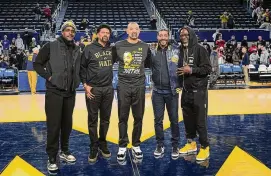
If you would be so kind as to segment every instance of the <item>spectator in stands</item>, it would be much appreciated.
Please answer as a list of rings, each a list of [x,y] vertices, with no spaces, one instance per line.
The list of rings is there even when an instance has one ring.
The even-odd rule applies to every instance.
[[[33,63],[34,63],[38,54],[39,50],[36,46],[34,49],[33,47],[33,53],[28,56],[27,65],[26,70],[27,68],[28,79],[31,92],[32,95],[36,94],[36,90],[37,78],[37,74],[33,67]]]
[[[266,46],[266,40],[265,42],[262,38],[262,36],[258,36],[257,46],[261,45]]]
[[[232,43],[227,42],[225,52],[225,56],[226,58],[225,59],[227,63],[232,63],[232,58],[233,54],[235,47],[234,49],[234,45],[230,44]]]
[[[40,21],[41,15],[42,14],[41,9],[38,3],[37,4],[36,6],[33,10],[33,11],[35,15],[35,20],[36,20]]]
[[[6,56],[10,55],[9,54],[10,42],[7,38],[7,35],[4,35],[4,40],[2,41],[3,49],[3,54]]]
[[[15,47],[16,45],[17,49],[21,49],[22,51],[24,48],[24,44],[22,38],[21,39],[20,34],[17,34],[17,38],[15,42]]]
[[[238,44],[233,53],[232,60],[234,65],[240,65],[241,61],[241,55],[242,57],[241,53],[242,51],[241,46],[242,45]]]
[[[257,46],[255,42],[253,42],[249,49],[249,53],[253,53],[256,49],[257,52],[258,50]]]
[[[79,30],[86,30],[89,26],[89,21],[85,18],[83,18],[83,19],[79,25]]]
[[[261,24],[263,19],[264,10],[262,7],[261,10],[257,15],[257,24]]]
[[[52,36],[54,38],[55,38],[56,30],[56,20],[53,20],[51,28]]]
[[[195,19],[193,15],[193,13],[190,9],[190,11],[188,11],[188,17],[186,19],[186,25],[192,27],[194,27],[195,26],[194,21],[195,23]]]
[[[250,54],[249,58],[250,62],[250,64],[254,65],[258,64],[259,58],[259,54],[258,56],[257,50],[255,50]]]
[[[204,39],[203,45],[208,52],[208,53],[210,57],[211,52],[211,48],[209,44],[207,43],[207,39]]]
[[[219,36],[219,38],[216,42],[216,44],[218,47],[219,48],[223,47],[224,49],[225,43],[225,42],[222,38],[222,36]]]
[[[13,38],[10,45],[11,53],[12,54],[16,54],[17,49],[16,44],[16,42],[15,38]]]
[[[222,47],[218,48],[218,61],[219,65],[222,64],[226,63],[225,62],[225,58],[226,58],[224,53],[224,49],[225,48]]]
[[[261,55],[259,56],[260,58],[260,64],[267,65],[267,67],[270,63],[269,58],[269,54],[265,47],[266,46],[260,45],[259,46],[261,51]]]
[[[8,57],[3,55],[0,57],[0,68],[8,68],[9,66]]]
[[[234,50],[237,46],[237,40],[236,40],[234,35],[232,35],[231,38],[227,43],[231,44],[234,48]]]
[[[28,50],[29,48],[29,47],[32,37],[28,30],[28,28],[25,28],[24,34],[23,37],[23,42],[25,46],[25,49]]]
[[[37,43],[35,38],[33,36],[31,43],[30,42],[30,47],[29,51],[32,52],[33,48],[37,47]]]
[[[26,59],[26,56],[24,52],[22,51],[24,50],[18,49],[16,54],[16,58],[18,62],[18,68],[17,66],[18,70],[23,70],[23,66]]]
[[[46,20],[44,24],[44,40],[45,38],[50,39],[50,36],[51,24],[49,20]]]
[[[46,6],[43,11],[43,12],[45,16],[48,20],[49,21],[51,22],[51,11],[49,5],[46,5]]]
[[[219,32],[219,29],[216,30],[216,31],[212,36],[214,43],[214,45],[216,45],[216,41],[220,38],[218,37],[223,35]]]
[[[219,75],[219,68],[218,57],[219,57],[217,52],[217,48],[218,47],[214,46],[210,55],[210,60],[212,67],[212,72],[210,76],[210,85],[211,87],[215,84],[217,79]]]
[[[225,11],[220,17],[221,23],[221,27],[222,29],[226,29],[227,28],[228,18],[227,12]]]
[[[233,29],[235,24],[234,18],[233,17],[231,13],[229,13],[227,25],[229,29]]]
[[[11,54],[10,58],[9,59],[9,65],[12,67],[18,68],[18,62],[15,54]]]
[[[266,11],[262,18],[262,23],[260,27],[259,28],[261,29],[266,28],[264,29],[270,30],[270,24],[271,20],[270,22],[270,16],[269,9],[266,9]]]
[[[245,77],[245,81],[246,85],[249,85],[249,80],[248,71],[249,61],[249,57],[247,52],[247,48],[246,47],[242,47],[242,57],[241,55],[242,60],[242,64],[243,72]]]
[[[157,25],[156,27],[157,19],[156,20],[155,15],[152,15],[150,21],[150,30],[157,30]]]
[[[242,42],[241,43],[241,47],[245,47],[248,48],[247,36],[244,36]]]

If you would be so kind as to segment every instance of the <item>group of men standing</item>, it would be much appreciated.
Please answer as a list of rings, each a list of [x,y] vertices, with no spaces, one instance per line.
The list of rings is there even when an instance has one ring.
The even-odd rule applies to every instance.
[[[70,163],[76,162],[76,158],[71,153],[68,146],[69,138],[72,128],[72,116],[75,103],[75,90],[82,81],[85,90],[86,104],[88,112],[88,125],[90,141],[90,153],[88,157],[88,162],[95,163],[99,153],[106,158],[112,157],[108,148],[106,138],[109,126],[114,92],[112,85],[113,74],[112,67],[115,62],[119,63],[117,94],[118,99],[119,135],[119,147],[116,159],[120,162],[125,162],[129,140],[127,132],[130,107],[134,118],[132,137],[132,154],[135,159],[142,160],[143,154],[140,148],[143,116],[145,108],[145,73],[144,68],[150,68],[152,72],[153,88],[152,97],[157,145],[154,154],[155,158],[161,158],[165,152],[164,144],[163,123],[165,107],[166,106],[171,126],[172,142],[171,154],[173,159],[177,159],[180,154],[190,154],[197,151],[197,145],[194,140],[199,134],[200,150],[196,158],[201,162],[209,158],[209,146],[207,134],[207,119],[208,97],[207,91],[208,75],[212,70],[206,49],[198,44],[196,34],[190,27],[185,27],[180,30],[181,46],[176,46],[169,43],[169,32],[166,28],[157,32],[158,48],[150,49],[148,44],[139,39],[140,28],[138,24],[133,22],[128,24],[127,29],[128,38],[113,45],[110,44],[109,39],[112,32],[110,26],[103,24],[97,28],[97,39],[87,46],[81,55],[79,47],[75,45],[73,40],[76,32],[76,27],[72,21],[67,21],[62,26],[62,35],[55,41],[46,44],[40,51],[34,64],[36,72],[46,79],[45,111],[47,119],[47,146],[46,150],[49,158],[47,168],[50,173],[58,170],[56,159],[59,148],[59,135],[60,137],[61,151],[59,155],[60,159]],[[187,143],[184,147],[178,149],[180,136],[178,122],[179,93],[182,87],[182,94],[181,106],[183,113]],[[98,134],[98,118],[100,118],[99,135]]]

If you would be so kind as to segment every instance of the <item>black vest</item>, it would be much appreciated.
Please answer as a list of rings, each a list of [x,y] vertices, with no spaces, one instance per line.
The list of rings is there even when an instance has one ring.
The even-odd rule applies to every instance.
[[[71,56],[68,55],[70,55],[68,46],[65,43],[61,38],[58,38],[57,40],[50,43],[50,59],[47,66],[48,71],[50,72],[52,76],[50,82],[51,83],[53,87],[50,88],[56,87],[58,89],[68,91],[70,90],[73,91],[79,86],[80,82],[79,72],[80,68],[80,62],[81,58],[80,48],[76,45],[72,51]],[[72,85],[68,86],[69,80],[70,80]],[[72,59],[68,60],[69,58],[67,57],[72,57]]]

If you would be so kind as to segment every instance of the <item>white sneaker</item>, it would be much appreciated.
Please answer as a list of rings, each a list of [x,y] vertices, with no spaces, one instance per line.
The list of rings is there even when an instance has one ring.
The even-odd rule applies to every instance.
[[[49,174],[54,175],[56,175],[58,171],[58,167],[56,163],[56,161],[48,160],[47,167],[47,171],[48,169]]]
[[[117,155],[117,160],[120,161],[124,161],[126,159],[126,155],[127,149],[126,147],[119,147],[119,149]]]
[[[67,162],[72,163],[76,162],[76,158],[69,152],[63,153],[65,152],[61,152],[59,156],[60,158],[61,159]]]
[[[139,146],[137,147],[132,147],[132,151],[133,155],[136,159],[142,159],[143,158],[143,154]]]

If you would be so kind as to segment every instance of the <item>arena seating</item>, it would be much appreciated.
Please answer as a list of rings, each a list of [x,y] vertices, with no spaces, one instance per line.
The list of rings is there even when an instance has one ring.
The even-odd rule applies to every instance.
[[[220,73],[217,81],[216,82],[217,85],[220,86],[226,87],[229,86],[243,86],[244,84],[244,75],[241,66],[237,65],[229,64],[223,64],[219,66],[220,69]]]
[[[110,25],[114,29],[120,29],[122,30],[127,27],[128,22],[138,22],[142,30],[143,29],[149,29],[149,24],[150,18],[144,5],[143,1],[125,0],[112,0],[108,1],[94,0],[88,1],[90,0],[81,0],[77,2],[75,1],[69,1],[69,5],[65,15],[64,21],[69,19],[73,20],[78,27],[83,18],[89,19],[90,25],[98,25],[101,23],[106,23]]]
[[[0,0],[0,30],[10,31],[11,30],[18,30],[27,28],[32,29],[36,28],[37,29],[41,29],[43,23],[45,19],[44,15],[41,16],[41,21],[39,22],[36,20],[34,20],[35,18],[33,11],[32,11],[34,7],[35,7],[37,2],[41,5],[40,6],[42,10],[47,4],[51,7],[52,7],[54,0],[38,0],[40,1],[32,0],[22,0],[18,1],[14,0]]]
[[[258,28],[255,23],[251,17],[247,12],[245,8],[240,5],[238,0],[196,0],[198,1],[184,0],[154,0],[156,7],[169,25],[175,30],[176,30],[185,24],[185,21],[187,17],[187,13],[190,9],[192,11],[195,18],[195,28],[217,28],[221,26],[220,15],[225,11],[232,13],[236,23],[236,28]]]

